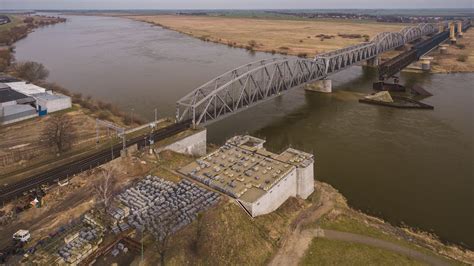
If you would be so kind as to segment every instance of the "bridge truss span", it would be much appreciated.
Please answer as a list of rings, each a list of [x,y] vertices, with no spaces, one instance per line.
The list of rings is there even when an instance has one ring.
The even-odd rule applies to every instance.
[[[376,35],[372,40],[326,53],[319,54],[313,59],[277,57],[247,64],[227,72],[213,79],[189,93],[178,101],[176,115],[177,121],[191,120],[194,126],[213,122],[285,93],[290,89],[301,86],[313,81],[324,79],[328,76],[345,69],[353,65],[373,58],[382,53],[399,47],[433,33],[437,31],[435,24],[418,24],[420,25],[406,27],[398,32],[383,32]]]
[[[267,61],[267,64],[260,65],[232,79],[210,92],[208,91],[190,94],[178,101],[177,112],[177,117],[179,121],[191,119],[195,125],[206,123],[217,120],[282,94],[292,88],[303,85],[309,82],[321,79],[325,77],[326,69],[324,61],[319,59],[315,60],[296,58],[277,58]]]

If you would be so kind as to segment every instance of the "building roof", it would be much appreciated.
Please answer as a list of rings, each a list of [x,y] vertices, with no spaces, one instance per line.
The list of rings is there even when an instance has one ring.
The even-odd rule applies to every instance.
[[[45,93],[47,92],[43,93],[33,94],[32,97],[39,99],[48,100],[46,101],[51,101],[61,99],[69,98],[71,97],[60,94]]]
[[[27,98],[29,97],[25,95],[12,89],[4,84],[0,83],[0,103],[14,101],[22,99]]]
[[[0,83],[4,83],[17,82],[22,81],[18,79],[10,76],[4,75],[0,75]]]
[[[14,90],[21,93],[26,94],[24,95],[30,96],[34,94],[45,93],[46,91],[46,89],[35,85],[30,83],[27,83],[23,81],[19,81],[21,82],[13,82],[5,83],[9,86]]]
[[[200,181],[229,195],[247,202],[254,202],[270,190],[293,171],[297,167],[308,167],[313,161],[313,155],[290,148],[280,154],[276,154],[268,151],[263,147],[264,140],[249,136],[236,136],[227,141],[225,145],[213,152],[180,169],[180,172]]]

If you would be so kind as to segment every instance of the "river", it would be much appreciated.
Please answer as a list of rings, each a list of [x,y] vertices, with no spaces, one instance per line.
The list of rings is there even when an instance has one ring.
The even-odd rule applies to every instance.
[[[401,73],[401,83],[416,84],[424,87],[435,95],[423,101],[435,106],[435,110],[401,110],[362,104],[356,100],[371,91],[371,83],[377,78],[374,70],[358,66],[331,76],[334,92],[330,94],[313,93],[298,89],[209,126],[209,141],[218,143],[235,134],[248,133],[267,139],[267,149],[278,151],[290,146],[314,153],[316,157],[316,178],[334,186],[346,197],[352,207],[380,217],[394,224],[405,224],[435,233],[446,241],[462,244],[472,249],[474,245],[474,157],[473,94],[474,74],[428,75]],[[153,119],[153,109],[157,108],[160,116],[174,116],[175,102],[188,92],[219,74],[243,64],[272,56],[264,53],[249,53],[244,50],[202,41],[148,24],[120,18],[85,16],[67,16],[69,22],[38,29],[16,44],[16,59],[42,62],[50,71],[49,81],[54,81],[71,90],[116,104],[124,110],[148,119]]]

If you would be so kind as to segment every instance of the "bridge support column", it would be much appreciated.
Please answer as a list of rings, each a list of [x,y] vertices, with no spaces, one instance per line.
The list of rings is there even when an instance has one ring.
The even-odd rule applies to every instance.
[[[457,34],[458,38],[462,38],[463,36],[462,25],[462,21],[458,21],[457,24]]]
[[[438,31],[439,33],[444,32],[444,27],[443,23],[440,22],[438,26]]]
[[[443,44],[439,45],[439,48],[440,54],[446,54],[448,53],[448,49],[447,49],[449,45],[447,44]]]
[[[331,93],[332,91],[332,80],[326,79],[322,79],[324,80],[319,80],[307,85],[305,89],[305,90],[310,91],[320,92],[327,93]]]
[[[456,23],[452,22],[449,24],[450,30],[450,40],[452,44],[455,44],[457,40],[456,41],[455,28],[455,24]]]
[[[376,67],[379,65],[379,59],[377,56],[371,59],[367,60],[367,66]]]
[[[431,62],[433,59],[433,57],[423,56],[420,58],[422,69],[423,71],[427,71],[431,70]]]

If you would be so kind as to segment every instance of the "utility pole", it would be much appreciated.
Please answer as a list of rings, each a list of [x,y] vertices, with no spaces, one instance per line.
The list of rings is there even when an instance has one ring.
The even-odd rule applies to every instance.
[[[131,124],[133,124],[133,114],[134,108],[131,108],[131,119],[130,117],[131,121]]]
[[[142,263],[144,259],[144,254],[143,239],[143,234],[144,228],[143,228],[139,231],[141,231],[141,259]]]
[[[157,122],[157,108],[154,109],[155,125]]]
[[[109,137],[110,138],[111,152],[111,157],[112,155],[111,159],[113,160],[114,159],[113,146],[113,138],[111,134]]]

